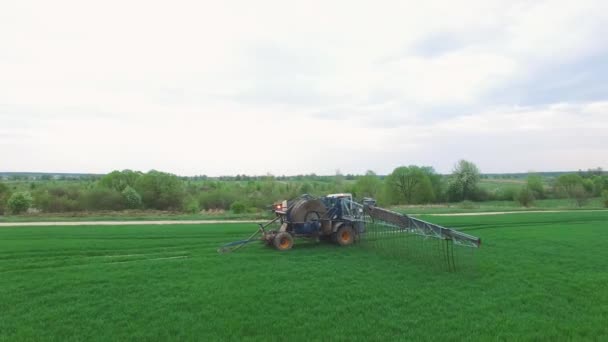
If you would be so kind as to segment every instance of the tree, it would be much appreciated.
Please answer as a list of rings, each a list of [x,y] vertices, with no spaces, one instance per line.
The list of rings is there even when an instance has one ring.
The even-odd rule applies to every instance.
[[[404,203],[409,204],[430,202],[434,200],[434,195],[431,182],[427,174],[422,168],[413,165],[406,167],[398,167],[387,177],[386,184],[389,196],[392,203]]]
[[[424,166],[420,169],[426,173],[431,183],[434,195],[434,199],[437,201],[441,201],[445,200],[445,196],[443,186],[444,186],[443,181],[443,177],[435,172],[434,168],[429,166]]]
[[[358,178],[355,183],[355,192],[358,197],[369,197],[376,198],[381,188],[382,183],[378,176],[371,170],[367,171],[365,175]]]
[[[103,176],[99,181],[99,185],[109,189],[113,189],[117,191],[121,192],[127,187],[134,187],[136,182],[141,176],[141,172],[129,170],[120,171],[116,170],[108,174]]]
[[[608,176],[594,176],[593,179],[593,194],[596,196],[600,196],[604,190],[608,190]]]
[[[579,207],[583,206],[589,197],[589,193],[585,187],[589,187],[588,182],[584,182],[582,177],[577,174],[565,174],[558,177],[556,181],[556,187],[558,191],[569,198],[573,199]]]
[[[573,198],[575,192],[577,188],[583,188],[583,179],[580,175],[576,174],[565,174],[559,176],[556,181],[555,186],[557,191],[566,197]]]
[[[527,186],[528,190],[532,192],[535,199],[536,198],[541,199],[545,197],[544,187],[542,178],[540,175],[536,174],[530,173],[527,178]]]
[[[528,186],[523,186],[519,191],[515,198],[521,205],[525,207],[529,207],[534,201],[535,200],[534,191]]]
[[[246,210],[246,205],[241,201],[236,201],[231,204],[230,209],[234,214],[240,214],[245,212]]]
[[[0,215],[2,215],[6,212],[7,202],[11,195],[11,193],[10,188],[6,185],[0,182]]]
[[[126,204],[127,208],[132,209],[134,209],[141,208],[142,204],[142,199],[140,194],[134,189],[130,186],[127,186],[122,192],[122,194],[125,199]]]
[[[474,193],[478,183],[480,179],[480,171],[474,163],[464,160],[460,160],[455,166],[452,173],[450,181],[452,185],[451,187],[453,191],[461,191],[459,200],[466,200],[471,198]]]
[[[605,207],[608,208],[608,189],[606,190],[604,190],[601,195],[602,195],[602,201]]]
[[[8,208],[12,214],[19,214],[27,211],[31,206],[33,200],[29,192],[14,192],[8,200],[7,205]]]
[[[103,187],[95,187],[90,189],[84,194],[83,201],[84,207],[88,210],[115,210],[113,211],[124,210],[126,207],[126,201],[122,194],[118,191],[114,189],[110,189]]]
[[[182,208],[182,201],[185,194],[182,181],[176,176],[172,174],[152,170],[138,178],[134,187],[141,196],[143,204],[146,208],[162,210],[178,210]]]

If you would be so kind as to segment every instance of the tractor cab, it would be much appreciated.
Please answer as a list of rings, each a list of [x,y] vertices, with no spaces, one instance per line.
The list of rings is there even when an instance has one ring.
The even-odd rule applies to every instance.
[[[352,198],[352,194],[348,193],[339,193],[335,194],[330,194],[324,197],[323,200],[328,208],[330,208],[334,207],[340,203],[345,203],[350,208],[353,199]],[[342,201],[342,199],[346,199],[346,201]]]

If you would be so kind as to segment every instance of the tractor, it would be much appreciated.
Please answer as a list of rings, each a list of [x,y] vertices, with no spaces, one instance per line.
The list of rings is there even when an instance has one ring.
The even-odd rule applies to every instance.
[[[321,198],[315,198],[308,195],[304,195],[294,200],[281,202],[274,205],[273,210],[276,215],[275,219],[264,225],[259,225],[262,233],[262,239],[267,245],[272,246],[281,251],[292,249],[294,238],[309,238],[316,241],[325,240],[331,241],[341,246],[348,246],[359,240],[360,235],[366,230],[363,220],[363,206],[353,201],[350,193],[341,193],[339,194],[331,194]],[[271,230],[266,228],[277,222],[280,224],[278,229]]]
[[[317,198],[309,195],[303,195],[293,200],[275,203],[272,210],[275,216],[270,222],[263,224],[248,239],[227,243],[217,250],[221,253],[232,252],[253,241],[260,240],[257,236],[261,234],[261,239],[266,245],[271,246],[280,251],[286,251],[293,247],[295,238],[307,238],[318,242],[322,240],[330,241],[340,246],[349,246],[361,240],[366,242],[366,246],[375,247],[378,251],[391,250],[406,253],[429,256],[434,255],[431,260],[445,262],[449,270],[456,270],[454,246],[469,247],[471,251],[481,246],[481,239],[463,232],[428,222],[415,217],[376,206],[376,200],[369,198],[363,198],[360,203],[353,201],[352,194],[340,193]],[[417,251],[418,247],[428,251],[424,252]]]

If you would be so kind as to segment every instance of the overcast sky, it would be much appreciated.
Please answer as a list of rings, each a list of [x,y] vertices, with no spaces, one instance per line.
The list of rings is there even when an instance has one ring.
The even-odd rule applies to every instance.
[[[106,173],[114,169],[161,170],[183,175],[298,174],[362,173],[369,169],[384,174],[401,165],[430,165],[440,172],[450,172],[456,160],[463,158],[475,162],[483,172],[514,172],[608,168],[608,1],[310,1],[20,1],[0,1],[0,171],[30,171]]]

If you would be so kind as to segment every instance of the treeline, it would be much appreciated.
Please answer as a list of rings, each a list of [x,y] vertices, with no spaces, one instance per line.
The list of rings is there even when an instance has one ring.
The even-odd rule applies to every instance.
[[[520,187],[503,189],[487,189],[480,185],[482,175],[474,163],[462,160],[455,165],[451,175],[439,175],[432,167],[415,165],[398,167],[389,175],[382,177],[370,171],[361,176],[337,174],[333,176],[308,175],[287,177],[261,176],[253,177],[238,175],[229,180],[211,179],[203,176],[191,177],[182,177],[158,171],[143,172],[127,170],[117,171],[92,179],[68,181],[48,180],[12,182],[0,182],[0,214],[16,214],[32,211],[51,213],[65,212],[143,209],[195,213],[205,210],[230,210],[235,213],[254,212],[268,209],[275,201],[293,198],[305,193],[319,196],[331,193],[350,192],[358,199],[369,197],[377,199],[380,205],[421,204],[469,201],[514,200],[525,206],[533,205],[535,200],[550,198],[571,198],[581,207],[589,198],[602,196],[608,207],[608,177],[601,169],[569,174],[561,174],[549,182],[538,174],[530,174]]]

